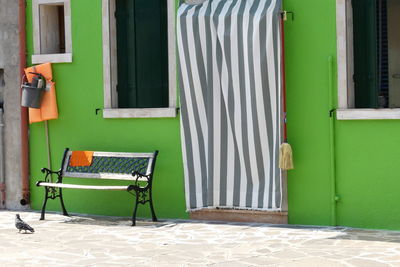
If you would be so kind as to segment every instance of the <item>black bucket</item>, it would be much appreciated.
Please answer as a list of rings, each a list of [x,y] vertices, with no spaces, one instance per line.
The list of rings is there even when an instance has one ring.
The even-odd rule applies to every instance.
[[[33,78],[32,83],[25,83],[22,85],[22,89],[21,106],[25,107],[34,108],[40,108],[42,99],[46,86],[45,78],[41,75],[39,74],[35,74],[38,75]]]

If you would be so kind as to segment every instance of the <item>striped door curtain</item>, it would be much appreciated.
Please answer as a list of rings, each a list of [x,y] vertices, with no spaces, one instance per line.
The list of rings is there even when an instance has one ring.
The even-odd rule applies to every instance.
[[[181,128],[184,165],[186,204],[189,211],[205,208],[225,208],[263,210],[280,210],[282,201],[282,192],[281,171],[278,166],[279,148],[282,139],[281,66],[280,14],[281,8],[281,0],[211,0],[195,5],[183,3],[179,7],[177,17],[177,37],[180,71],[179,80],[181,91]]]

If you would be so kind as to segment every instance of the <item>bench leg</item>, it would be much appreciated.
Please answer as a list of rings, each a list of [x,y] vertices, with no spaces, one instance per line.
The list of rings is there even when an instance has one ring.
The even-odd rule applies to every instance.
[[[149,192],[149,202],[152,215],[152,220],[153,222],[157,221],[157,218],[155,214],[153,203],[152,196],[152,191],[150,187]]]
[[[136,224],[136,214],[139,202],[139,194],[140,193],[136,192],[136,199],[133,213],[132,220],[132,226],[135,226]]]
[[[63,213],[64,216],[69,216],[69,215],[66,210],[63,199],[62,194],[62,188],[59,188],[59,196],[61,204],[61,206]]]
[[[45,197],[42,207],[40,220],[44,220],[45,218],[45,210],[48,198],[49,191],[48,187],[45,187]]]
[[[62,190],[60,187],[58,193],[59,191],[58,197],[52,190],[52,194],[53,195],[49,196],[50,192],[50,188],[46,186],[45,189],[45,196],[44,201],[42,207],[40,220],[44,220],[45,218],[45,212],[48,199],[54,199],[57,197],[61,198],[60,199],[61,206],[63,213],[64,216],[69,216],[69,215],[66,210],[63,200],[62,194]]]

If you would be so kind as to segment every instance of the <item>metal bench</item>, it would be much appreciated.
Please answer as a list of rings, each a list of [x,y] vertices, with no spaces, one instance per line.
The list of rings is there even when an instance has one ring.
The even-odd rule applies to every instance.
[[[45,187],[45,197],[42,208],[40,220],[44,220],[47,200],[59,198],[64,216],[69,216],[66,210],[63,199],[62,188],[75,189],[112,190],[126,191],[135,195],[135,201],[132,219],[132,227],[136,222],[136,215],[138,204],[145,204],[149,202],[153,221],[157,221],[154,209],[152,197],[152,184],[154,168],[158,151],[151,153],[135,153],[113,152],[94,152],[92,162],[90,166],[85,166],[73,167],[69,165],[72,152],[67,148],[64,152],[60,170],[54,171],[47,168],[40,169],[42,173],[45,173],[44,181],[38,181],[35,185]],[[133,182],[125,186],[117,185],[110,186],[98,185],[81,185],[70,183],[63,183],[63,178],[67,177],[74,178],[105,179],[126,180]],[[53,182],[53,175],[57,175],[57,181]]]

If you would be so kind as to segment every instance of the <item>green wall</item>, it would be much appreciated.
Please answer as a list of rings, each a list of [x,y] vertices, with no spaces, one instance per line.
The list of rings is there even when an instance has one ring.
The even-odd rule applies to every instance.
[[[59,119],[49,121],[49,127],[53,170],[59,167],[64,148],[68,147],[74,150],[120,151],[135,152],[160,151],[155,170],[155,174],[153,187],[155,208],[157,216],[161,218],[188,218],[185,209],[182,159],[180,143],[179,117],[173,118],[141,119],[104,119],[101,112],[96,116],[95,108],[103,108],[103,84],[101,0],[71,0],[73,56],[73,62],[64,64],[53,64],[54,80],[56,84],[59,112]],[[131,216],[133,207],[133,196],[127,193],[89,190],[71,190],[65,189],[64,194],[67,211],[72,212],[109,215]],[[44,189],[35,186],[35,182],[44,178],[39,169],[47,165],[47,160],[44,123],[35,123],[30,126],[30,151],[31,203],[32,209],[40,209],[43,201]],[[32,33],[32,1],[28,0],[27,13],[27,25],[28,55],[32,54],[33,50]],[[149,207],[139,206],[138,217],[150,217]],[[48,202],[48,210],[60,210],[59,199]]]
[[[341,198],[335,207],[333,197],[331,151],[330,147],[329,88],[334,87],[333,95],[336,100],[336,39],[335,0],[284,0],[284,9],[295,13],[294,20],[285,22],[288,123],[289,141],[293,147],[296,169],[288,172],[288,188],[289,222],[293,224],[338,225],[371,228],[400,229],[400,208],[396,207],[400,200],[400,150],[396,148],[400,142],[400,124],[397,120],[365,121],[335,121],[336,181],[337,195]],[[103,107],[101,17],[101,0],[71,0],[72,16],[73,64],[54,64],[53,68],[57,85],[60,119],[49,122],[53,166],[58,167],[64,147],[79,150],[139,151],[161,150],[156,167],[154,189],[156,214],[162,218],[186,218],[179,127],[179,119],[103,119],[101,114],[95,116],[95,109]],[[70,212],[130,216],[132,207],[132,196],[120,192],[66,191],[65,196],[67,208]],[[41,178],[40,168],[47,165],[44,126],[42,122],[30,126],[30,161],[32,201],[32,208],[40,209],[44,190],[33,185]],[[32,54],[31,0],[28,0],[27,20],[28,24],[28,53]],[[139,207],[139,217],[149,217],[148,208]],[[59,201],[49,202],[49,210],[59,210]],[[333,58],[333,72],[329,66],[329,57]],[[330,74],[334,80],[330,86]]]
[[[334,206],[331,171],[330,150],[329,86],[329,56],[334,57],[333,86],[335,103],[337,98],[336,71],[336,19],[335,0],[284,0],[285,9],[295,13],[295,20],[285,22],[286,44],[285,48],[286,54],[288,116],[288,131],[289,141],[293,146],[296,169],[288,172],[288,188],[289,222],[293,224],[338,225],[367,228],[400,229],[400,208],[397,204],[400,200],[400,123],[396,120],[369,120],[335,121],[334,137],[335,135],[336,194],[339,198],[336,207],[336,220],[334,216]]]
[[[337,162],[338,186],[337,190],[340,197],[338,204],[338,224],[359,227],[389,229],[400,229],[400,208],[398,204],[400,201],[400,137],[398,133],[400,132],[400,122],[397,120],[379,120],[375,121],[342,121],[337,124]]]
[[[335,57],[336,53],[335,12],[335,0],[305,0],[301,1],[295,0],[285,0],[284,5],[285,10],[294,12],[294,20],[288,20],[285,24],[285,39],[287,90],[287,110],[288,140],[293,147],[295,163],[295,169],[288,172],[288,190],[289,222],[296,224],[328,225],[332,223],[332,205],[330,171],[329,107],[329,57]]]

